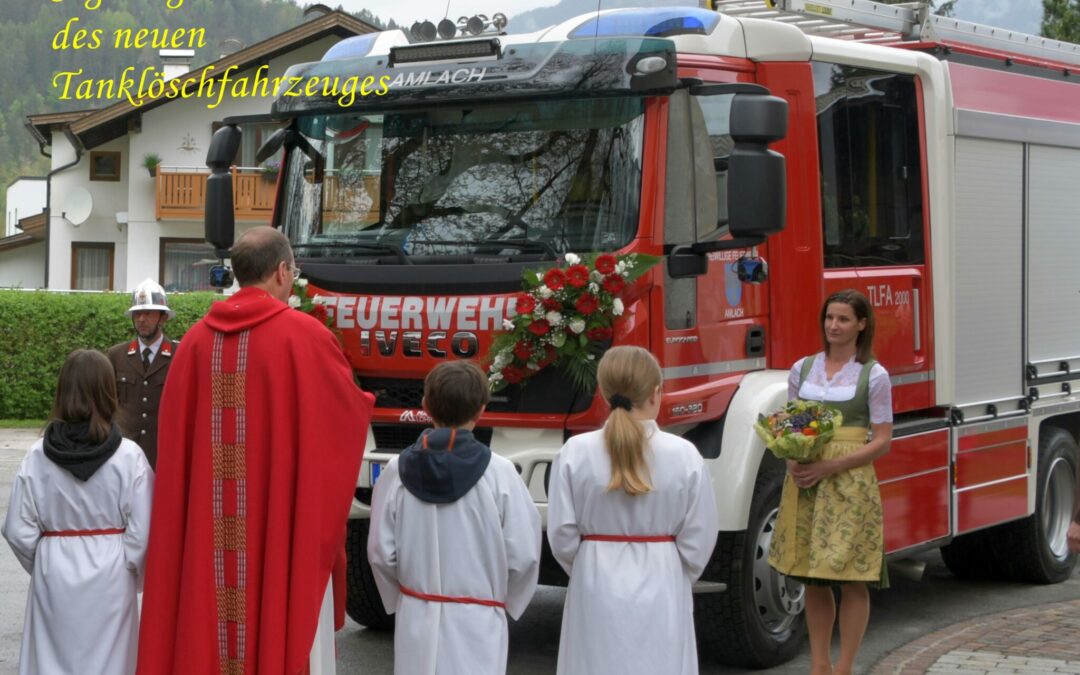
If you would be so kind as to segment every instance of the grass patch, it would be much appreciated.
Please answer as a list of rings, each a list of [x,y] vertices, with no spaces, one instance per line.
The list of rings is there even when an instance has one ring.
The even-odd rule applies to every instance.
[[[45,424],[45,420],[30,420],[8,419],[0,419],[0,428],[14,429],[39,429],[43,428]]]

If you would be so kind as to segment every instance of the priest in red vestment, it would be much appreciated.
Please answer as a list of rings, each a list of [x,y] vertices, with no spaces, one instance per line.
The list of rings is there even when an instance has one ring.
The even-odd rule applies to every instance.
[[[218,303],[185,336],[171,367],[160,407],[159,453],[139,642],[138,673],[145,675],[296,675],[309,672],[316,632],[329,622],[329,585],[332,575],[337,627],[344,623],[344,536],[374,400],[354,384],[353,374],[334,336],[316,319],[287,306],[296,267],[288,240],[274,228],[259,227],[242,234],[231,251],[232,268],[242,289]]]

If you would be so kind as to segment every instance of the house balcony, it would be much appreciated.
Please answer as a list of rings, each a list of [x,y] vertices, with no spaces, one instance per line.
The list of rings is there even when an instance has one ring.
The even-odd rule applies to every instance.
[[[324,178],[322,195],[325,220],[329,222],[350,222],[365,226],[379,221],[380,175],[366,173],[343,176],[331,171]],[[156,220],[202,220],[204,216],[206,184],[210,171],[193,167],[158,167],[156,178]],[[277,174],[267,174],[260,168],[234,167],[232,169],[234,214],[237,221],[243,221],[269,224],[272,216]]]
[[[192,167],[176,167],[162,166],[157,169],[156,180],[155,216],[157,220],[202,220],[204,216],[206,187],[209,170]],[[235,167],[231,169],[233,185],[233,201],[236,220],[269,224],[273,208],[277,174],[267,174],[260,168]]]

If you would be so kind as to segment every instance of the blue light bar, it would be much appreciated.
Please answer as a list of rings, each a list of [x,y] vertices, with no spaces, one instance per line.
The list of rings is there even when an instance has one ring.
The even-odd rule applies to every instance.
[[[635,36],[664,37],[691,34],[707,35],[712,32],[720,20],[720,15],[714,11],[691,7],[670,7],[668,8],[630,9],[613,12],[589,19],[576,28],[568,36],[572,38],[589,37]]]
[[[370,52],[380,33],[367,33],[342,40],[327,50],[321,60],[322,62],[344,59],[364,57]]]

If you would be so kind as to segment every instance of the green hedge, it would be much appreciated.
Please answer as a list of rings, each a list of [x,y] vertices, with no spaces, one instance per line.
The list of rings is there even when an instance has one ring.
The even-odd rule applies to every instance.
[[[67,293],[35,291],[0,290],[0,418],[19,419],[45,419],[53,402],[57,375],[64,359],[75,348],[93,348],[105,351],[114,344],[131,339],[135,336],[130,320],[123,315],[130,303],[130,293]],[[189,327],[205,314],[212,302],[222,296],[212,293],[171,294],[168,301],[177,315],[166,324],[166,332],[173,339],[179,339]]]

